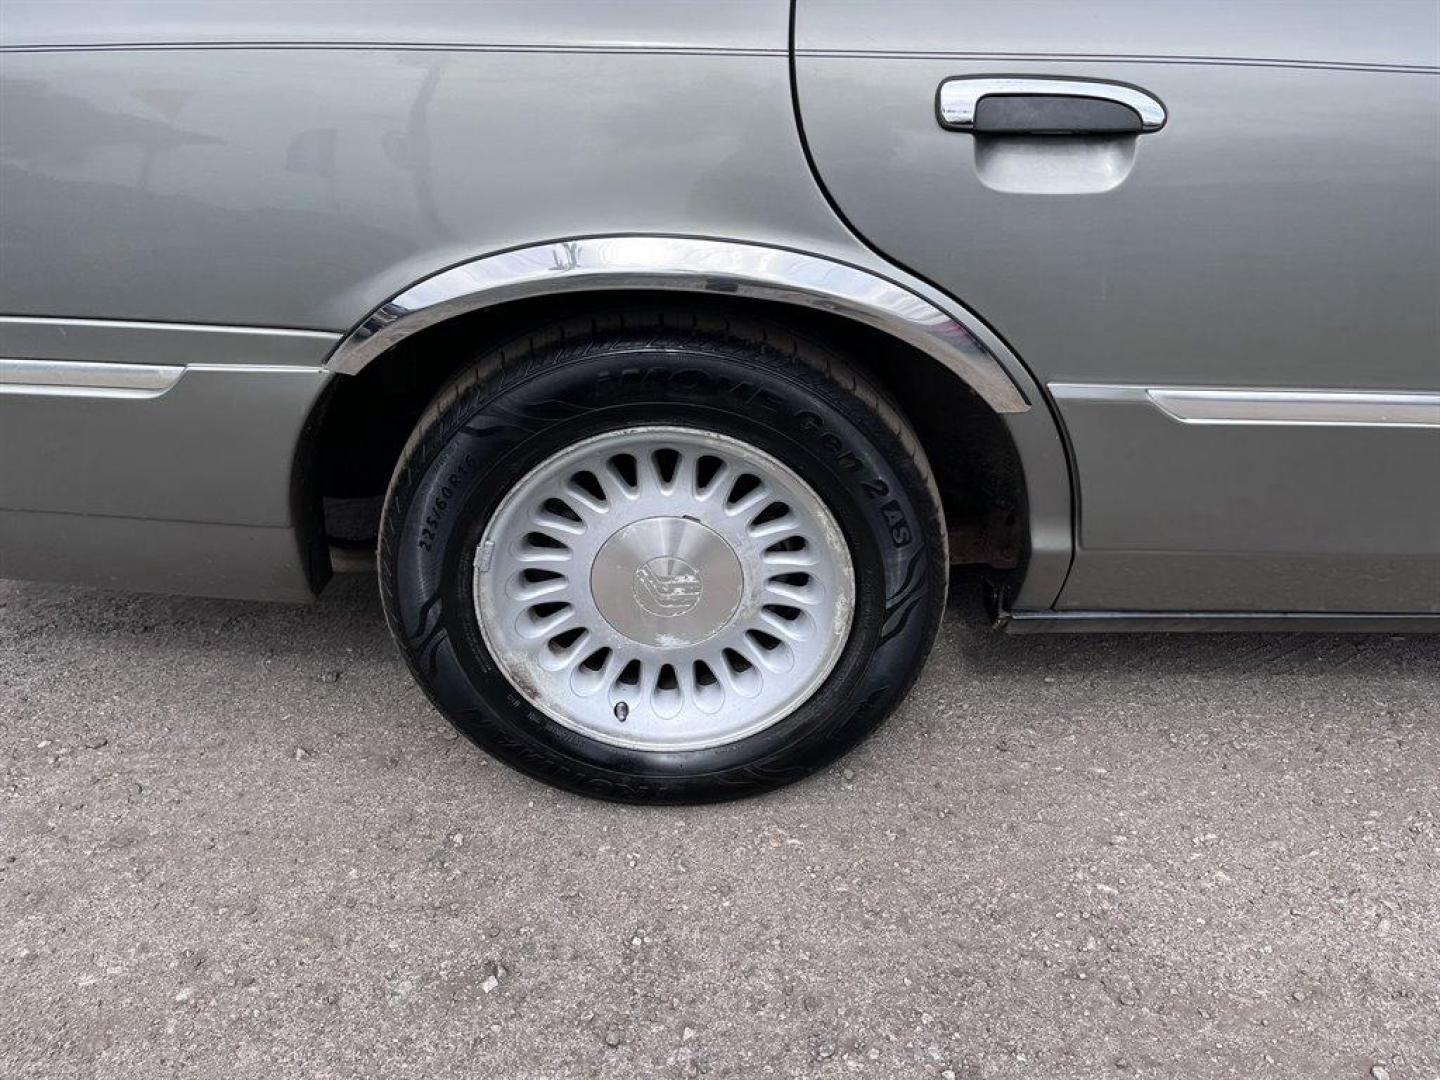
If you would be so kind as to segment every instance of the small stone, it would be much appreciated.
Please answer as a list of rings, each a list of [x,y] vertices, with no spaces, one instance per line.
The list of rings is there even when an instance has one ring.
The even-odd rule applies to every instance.
[[[189,987],[182,988],[175,996],[173,1000],[177,1003],[184,1004],[189,1002],[193,999],[195,992],[193,988]]]
[[[296,747],[293,753],[294,760],[301,761],[310,757],[310,752],[302,747]]]
[[[90,749],[98,749],[108,745],[108,738],[103,736],[94,736],[85,740],[84,745]]]
[[[510,973],[503,963],[495,959],[487,959],[481,966],[480,972],[482,976],[481,987],[484,993],[489,994],[499,986],[501,981]]]
[[[1292,999],[1298,1002],[1306,1001],[1307,995],[1304,990],[1297,990],[1292,993]]]
[[[606,1046],[613,1049],[618,1047],[623,1043],[623,1038],[620,1032],[612,1029],[606,1032],[604,1038],[604,1042]]]
[[[1379,1064],[1373,1064],[1370,1070],[1370,1075],[1373,1080],[1389,1080],[1389,1075],[1388,1070]]]
[[[682,1030],[682,1041],[688,1041],[692,1039],[696,1036],[696,1032],[694,1028],[687,1026]]]
[[[848,767],[842,768],[842,777],[844,781],[849,782],[855,780],[855,774],[854,770]]]
[[[325,683],[333,683],[338,682],[341,676],[339,671],[323,673],[320,680]]]
[[[816,1052],[818,1058],[824,1060],[833,1057],[835,1053],[835,1046],[829,1042],[825,1042],[820,1045]]]

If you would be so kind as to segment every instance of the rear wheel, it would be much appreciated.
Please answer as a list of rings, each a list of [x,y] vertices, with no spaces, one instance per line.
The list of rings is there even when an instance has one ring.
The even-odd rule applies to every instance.
[[[442,392],[418,424],[392,480],[381,529],[381,582],[387,616],[412,669],[437,706],[471,739],[511,764],[550,783],[604,797],[651,802],[703,801],[749,794],[795,780],[834,759],[875,726],[903,696],[923,661],[943,610],[946,562],[938,499],[915,438],[894,408],[837,356],[776,327],[651,314],[561,326],[485,356]]]

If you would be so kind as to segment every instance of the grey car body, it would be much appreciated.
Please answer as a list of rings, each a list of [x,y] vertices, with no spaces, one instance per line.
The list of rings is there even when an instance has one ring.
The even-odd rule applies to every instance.
[[[328,576],[322,464],[352,452],[334,426],[361,413],[343,386],[416,361],[405,345],[446,322],[576,294],[673,292],[851,324],[896,343],[886,363],[911,367],[902,406],[953,392],[986,414],[1017,466],[1009,523],[951,521],[952,536],[1004,571],[996,603],[1010,629],[1311,624],[1435,628],[1440,611],[1440,24],[1434,3],[851,3],[829,0],[698,3],[10,3],[0,9],[0,575],[242,597],[303,600]],[[989,78],[1135,88],[1164,109],[1164,126],[1140,133],[990,136],[944,124],[942,83]],[[941,483],[968,451],[933,421],[921,432]]]

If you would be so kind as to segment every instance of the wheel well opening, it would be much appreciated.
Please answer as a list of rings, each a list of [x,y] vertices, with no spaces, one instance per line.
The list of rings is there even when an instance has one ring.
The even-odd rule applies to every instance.
[[[1018,572],[1025,562],[1027,529],[1025,486],[1020,459],[1003,419],[959,378],[923,352],[880,331],[839,315],[762,300],[634,291],[609,291],[519,300],[461,315],[406,338],[355,375],[338,378],[326,406],[310,464],[323,505],[323,526],[331,551],[372,551],[382,498],[404,445],[421,414],[442,386],[492,347],[555,322],[589,314],[611,318],[632,311],[650,316],[662,311],[764,320],[819,341],[845,357],[892,397],[913,426],[935,474],[950,536],[952,562]]]

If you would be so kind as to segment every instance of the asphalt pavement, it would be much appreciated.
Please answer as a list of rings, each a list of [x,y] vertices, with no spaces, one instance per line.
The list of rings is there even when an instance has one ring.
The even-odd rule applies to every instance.
[[[109,1078],[576,1077],[1247,1077],[1440,1079],[1440,637],[1255,635],[1010,638],[991,632],[966,596],[955,603],[915,693],[878,735],[828,771],[777,794],[723,806],[653,810],[605,804],[551,790],[484,757],[430,708],[388,641],[370,577],[343,577],[311,608],[117,594],[0,582],[0,1077]]]

